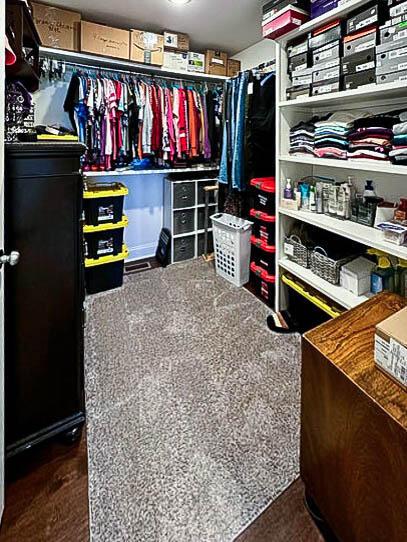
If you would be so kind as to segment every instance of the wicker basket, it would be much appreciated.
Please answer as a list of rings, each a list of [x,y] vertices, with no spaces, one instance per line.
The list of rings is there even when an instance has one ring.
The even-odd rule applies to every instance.
[[[286,237],[284,243],[284,254],[291,260],[305,268],[309,268],[309,250],[306,245],[303,244],[300,238],[296,235],[291,235],[290,237]]]
[[[353,256],[348,257],[336,260],[329,258],[326,251],[322,247],[316,246],[310,253],[310,267],[311,271],[323,279],[335,285],[339,284],[340,280],[340,271],[342,266],[353,259]]]

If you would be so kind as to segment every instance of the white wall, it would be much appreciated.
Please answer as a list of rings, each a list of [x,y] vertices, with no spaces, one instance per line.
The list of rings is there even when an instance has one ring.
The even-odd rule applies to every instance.
[[[244,71],[255,67],[262,63],[275,59],[275,43],[270,40],[265,39],[238,53],[231,57],[241,61],[242,65],[241,69]]]

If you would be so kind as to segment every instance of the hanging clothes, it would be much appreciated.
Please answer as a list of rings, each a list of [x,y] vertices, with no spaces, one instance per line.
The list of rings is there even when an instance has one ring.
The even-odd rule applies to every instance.
[[[185,87],[179,84],[171,85],[146,78],[125,78],[99,74],[96,76],[78,72],[72,75],[64,106],[70,117],[72,125],[80,140],[87,145],[88,151],[84,160],[84,169],[107,170],[125,166],[133,161],[149,158],[158,165],[189,161],[195,162],[217,161],[219,154],[219,132],[221,108],[217,106],[219,99],[219,89],[208,89],[201,85]]]

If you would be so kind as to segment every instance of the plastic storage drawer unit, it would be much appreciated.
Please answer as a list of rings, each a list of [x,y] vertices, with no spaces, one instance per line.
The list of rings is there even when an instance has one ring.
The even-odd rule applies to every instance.
[[[97,259],[85,258],[85,280],[86,290],[88,294],[92,294],[113,289],[122,286],[123,282],[124,266],[124,260],[127,259],[129,253],[127,247],[123,245],[121,253],[115,256],[105,256]]]
[[[268,245],[275,245],[275,238],[276,230],[275,232],[276,217],[254,209],[250,209],[250,216],[253,221],[253,232],[254,236],[262,240]]]
[[[188,209],[186,210],[174,211],[174,218],[173,216],[174,227],[173,229],[174,235],[178,235],[193,232],[195,229],[195,209]]]
[[[96,226],[107,223],[116,223],[122,221],[123,212],[124,198],[128,193],[127,187],[121,183],[116,182],[112,183],[89,183],[84,191],[84,208],[86,224]]]
[[[275,274],[276,260],[276,247],[272,245],[268,245],[262,240],[252,236],[251,239],[252,251],[251,260],[258,266],[259,266],[269,274],[273,275]]]
[[[263,212],[269,215],[274,215],[276,209],[275,194],[276,190],[275,179],[274,177],[269,177],[265,178],[255,178],[250,181],[250,185],[255,189],[254,200],[254,208],[259,211]]]
[[[182,183],[174,183],[173,190],[173,209],[179,209],[191,207],[194,207],[196,202],[195,183],[189,182]]]
[[[128,220],[126,216],[122,216],[122,222],[102,224],[98,226],[91,226],[85,225],[83,231],[84,231],[85,249],[85,257],[95,259],[109,255],[118,255],[122,250],[124,232],[124,228],[128,226]]]
[[[254,287],[256,294],[263,298],[270,307],[274,307],[275,293],[275,275],[272,275],[263,270],[261,267],[256,265],[253,261],[250,266],[251,278],[251,282]]]
[[[178,262],[187,260],[191,259],[195,257],[195,244],[196,238],[195,234],[190,236],[187,236],[174,239],[174,248],[173,261]]]

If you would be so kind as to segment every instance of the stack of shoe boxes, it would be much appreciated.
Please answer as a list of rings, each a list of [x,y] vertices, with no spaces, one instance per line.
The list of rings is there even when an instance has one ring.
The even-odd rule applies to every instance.
[[[288,45],[288,73],[292,84],[287,90],[287,100],[295,99],[301,96],[316,96],[338,91],[355,89],[364,85],[401,80],[407,80],[407,0],[400,3],[395,0],[384,0],[373,2],[353,13],[345,20],[336,20],[311,32],[307,37]],[[391,19],[384,25],[380,27],[389,15],[389,10]]]
[[[407,1],[385,0],[389,8],[389,18],[384,25],[380,27],[380,34],[379,38],[380,44],[377,48],[376,65],[376,81],[378,84],[400,82],[407,82]]]

